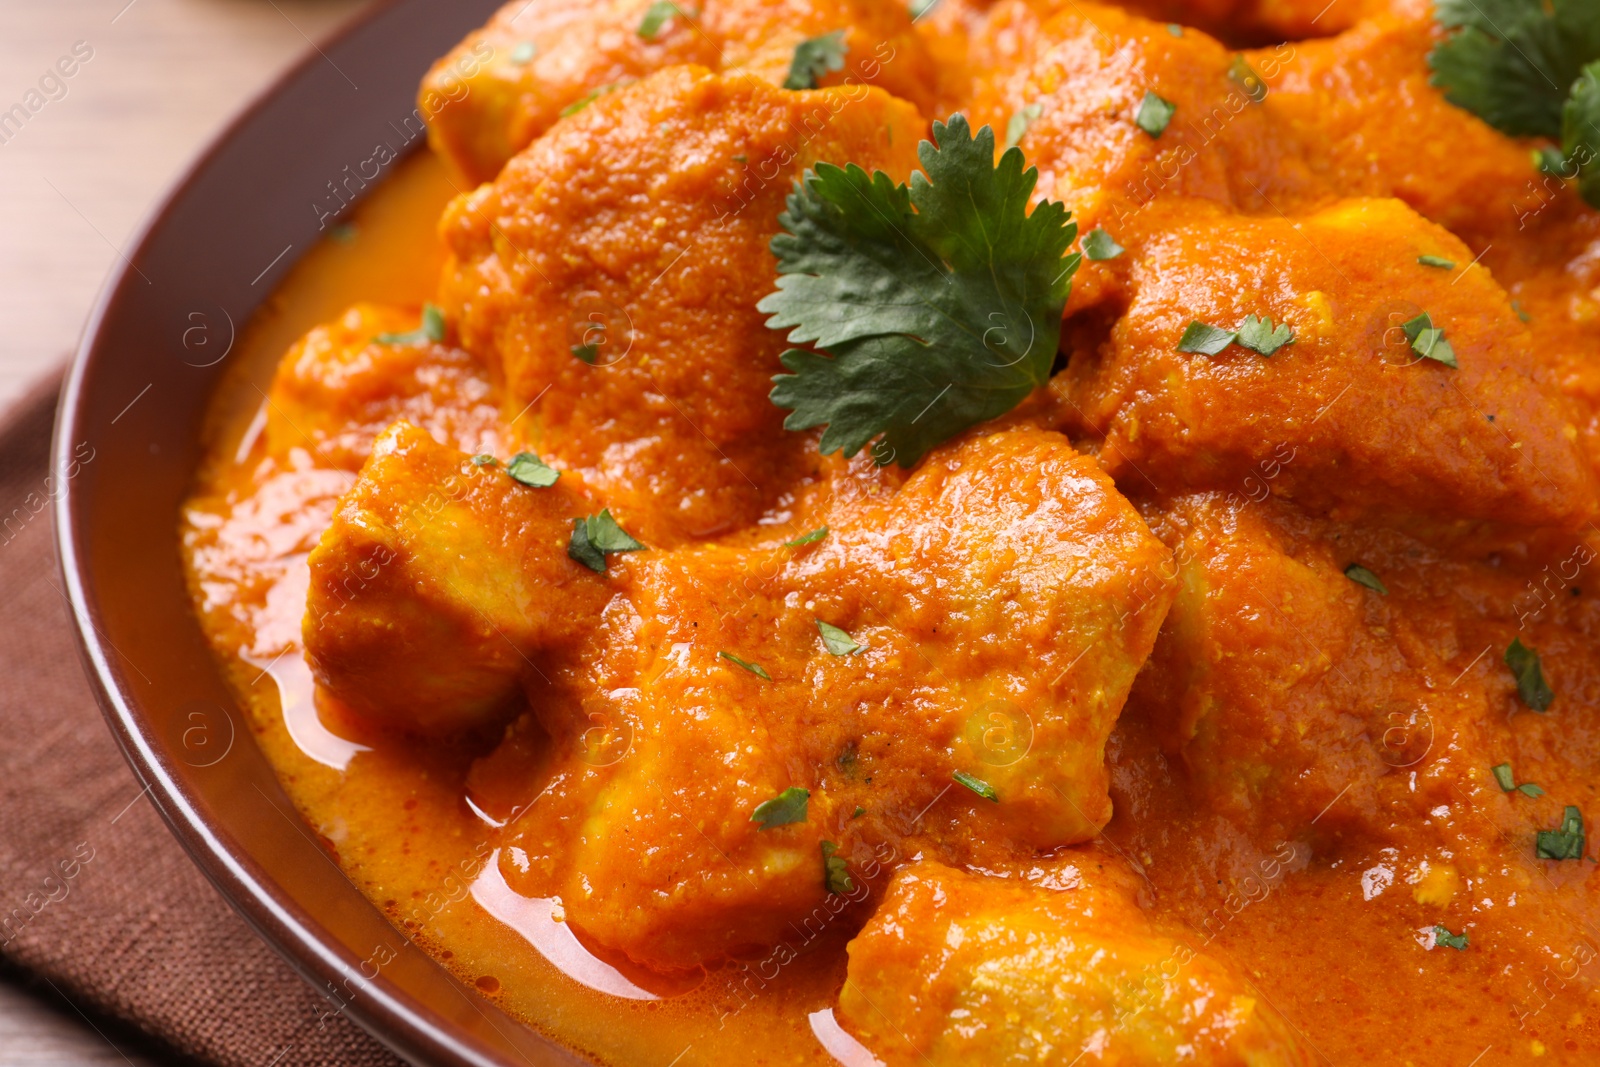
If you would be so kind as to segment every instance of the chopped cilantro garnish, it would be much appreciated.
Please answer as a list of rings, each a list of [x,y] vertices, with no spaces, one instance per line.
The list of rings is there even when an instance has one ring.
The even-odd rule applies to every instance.
[[[329,232],[329,236],[341,244],[352,244],[358,236],[358,229],[353,223],[343,223],[334,226]]]
[[[1528,783],[1516,784],[1510,763],[1503,763],[1490,768],[1497,783],[1504,792],[1520,792],[1529,797],[1534,798],[1544,795],[1545,791],[1538,785],[1534,783]]]
[[[477,454],[472,456],[470,461],[473,465],[478,467],[495,465],[496,461],[495,457],[489,454]]]
[[[1177,351],[1185,353],[1212,356],[1219,354],[1237,339],[1237,333],[1195,320],[1189,323],[1177,346]]]
[[[826,425],[819,448],[852,456],[881,433],[883,441],[872,450],[877,463],[911,466],[931,448],[971,426],[1005,413],[1048,380],[1059,344],[1062,313],[1080,257],[1066,254],[1077,233],[1063,205],[1048,200],[1030,208],[1038,170],[1024,170],[1021,150],[1009,148],[995,165],[993,129],[984,126],[974,138],[964,115],[933,125],[937,145],[925,141],[919,149],[923,170],[898,187],[884,174],[820,163],[797,184],[779,221],[786,229],[771,241],[779,263],[778,289],[759,303],[773,329],[788,329],[791,343],[813,343],[828,354],[791,349],[781,359],[792,374],[776,376],[771,400],[792,411],[783,425],[793,431]]]
[[[653,40],[667,21],[680,13],[677,5],[670,0],[655,0],[646,11],[637,29],[638,36],[646,40]]]
[[[911,0],[909,11],[913,21],[918,20],[935,8],[940,0]]]
[[[598,345],[591,343],[572,345],[571,350],[572,355],[587,364],[594,365],[598,357]]]
[[[1082,242],[1083,256],[1092,261],[1101,261],[1113,259],[1123,254],[1127,250],[1114,240],[1108,232],[1101,228],[1096,228],[1085,235]]]
[[[796,47],[788,74],[781,87],[790,90],[804,90],[816,88],[818,79],[830,72],[842,69],[847,51],[844,29],[801,41]]]
[[[829,534],[829,527],[824,525],[790,541],[784,543],[784,547],[799,547],[818,542]]]
[[[554,485],[560,476],[560,472],[544,463],[537,455],[529,452],[519,452],[508,463],[506,469],[510,477],[521,484],[537,488],[544,488]]]
[[[852,820],[860,817],[866,813],[866,808],[859,806],[857,806],[852,814],[851,818]]]
[[[797,787],[791,787],[786,789],[776,797],[759,804],[752,813],[751,821],[761,823],[760,829],[763,830],[806,821],[809,790]]]
[[[1242,346],[1267,357],[1271,356],[1279,349],[1294,342],[1294,334],[1292,328],[1286,324],[1275,326],[1271,317],[1259,318],[1254,315],[1248,315],[1238,331],[1237,342]]]
[[[583,110],[597,99],[624,87],[631,83],[633,79],[624,79],[616,82],[597,87],[564,108],[559,113],[559,117],[568,117]]]
[[[1538,652],[1522,644],[1519,637],[1514,639],[1504,654],[1504,662],[1510,669],[1516,681],[1520,698],[1527,707],[1538,712],[1546,712],[1553,700],[1553,693],[1543,676],[1542,665]]]
[[[1142,100],[1135,118],[1135,124],[1152,138],[1159,138],[1168,126],[1176,109],[1176,105],[1151,91],[1147,91]]]
[[[1510,763],[1503,763],[1490,768],[1497,783],[1504,792],[1512,792],[1516,786]]]
[[[1259,74],[1242,55],[1236,54],[1229,66],[1228,77],[1245,95],[1251,102],[1259,104],[1268,96],[1268,87]]]
[[[1536,855],[1538,859],[1555,860],[1582,860],[1585,849],[1585,838],[1582,813],[1579,808],[1570,805],[1565,807],[1562,823],[1559,829],[1538,831],[1536,837]]]
[[[1424,313],[1403,324],[1403,329],[1412,349],[1418,356],[1436,361],[1452,368],[1458,368],[1457,359],[1452,347],[1445,338],[1443,329],[1434,327],[1430,315]]]
[[[1459,935],[1454,935],[1445,926],[1437,925],[1433,929],[1435,937],[1435,944],[1461,951],[1466,949],[1469,944],[1469,935],[1465,931]]]
[[[1456,265],[1454,261],[1441,257],[1430,255],[1422,255],[1417,258],[1417,262],[1421,265],[1429,267],[1447,270],[1453,269]]]
[[[1174,37],[1181,38],[1183,35],[1183,27],[1175,23],[1168,23],[1166,28],[1169,34]]]
[[[1512,309],[1523,323],[1530,323],[1532,318],[1521,305],[1519,301],[1513,300],[1511,304]]]
[[[1385,585],[1373,571],[1361,565],[1352,563],[1343,572],[1346,577],[1352,581],[1387,597],[1388,591]]]
[[[821,848],[824,870],[824,881],[827,892],[831,894],[847,894],[853,892],[854,886],[845,860],[837,856],[838,845],[830,841],[822,841]]]
[[[1027,105],[1012,115],[1008,121],[1007,126],[1004,147],[1008,149],[1018,145],[1029,128],[1042,114],[1042,105],[1036,103]]]
[[[724,651],[719,651],[718,656],[765,680],[771,681],[771,675],[759,665],[745,660],[731,653]]]
[[[537,46],[532,41],[525,41],[520,43],[513,49],[508,57],[511,63],[521,66],[530,63],[537,54]]]
[[[999,798],[993,787],[986,782],[958,769],[952,776],[955,782],[963,786],[979,796],[993,802],[998,802]]]
[[[446,334],[446,325],[442,311],[431,303],[423,304],[420,328],[404,333],[384,333],[376,335],[373,339],[375,343],[392,345],[432,343],[439,343],[444,341]]]
[[[853,640],[848,632],[817,618],[815,621],[828,652],[834,656],[845,656],[862,650],[863,646]]]
[[[574,528],[568,548],[569,557],[603,575],[606,570],[605,556],[612,553],[638,551],[646,547],[620,527],[606,508],[597,515],[574,519]]]

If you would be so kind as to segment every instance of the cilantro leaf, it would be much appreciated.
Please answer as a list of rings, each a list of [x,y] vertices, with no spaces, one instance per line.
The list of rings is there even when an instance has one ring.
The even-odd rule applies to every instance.
[[[626,78],[618,81],[600,86],[590,91],[580,98],[563,108],[559,113],[559,117],[563,118],[568,117],[583,110],[596,100],[631,84],[636,79]]]
[[[1237,339],[1237,333],[1195,320],[1190,322],[1176,347],[1179,352],[1211,356],[1219,354]]]
[[[809,790],[797,787],[789,787],[776,797],[759,804],[753,811],[750,821],[761,823],[760,830],[765,830],[806,821]]]
[[[1491,772],[1500,788],[1505,792],[1512,792],[1516,787],[1510,763],[1502,763],[1491,768]]]
[[[1458,368],[1457,359],[1452,347],[1445,338],[1443,329],[1434,327],[1430,315],[1424,313],[1403,324],[1403,329],[1413,351],[1419,356],[1436,361],[1452,368]]]
[[[1554,695],[1543,675],[1542,666],[1538,652],[1522,644],[1519,638],[1515,638],[1504,654],[1504,661],[1516,680],[1520,698],[1527,707],[1538,712],[1545,712],[1551,705]]]
[[[1096,228],[1085,235],[1082,242],[1083,256],[1092,261],[1101,261],[1113,259],[1123,254],[1127,250],[1114,240],[1108,232],[1101,228]]]
[[[1536,798],[1545,794],[1545,790],[1535,783],[1522,783],[1516,787],[1518,791],[1531,798]]]
[[[1148,90],[1142,100],[1135,118],[1136,125],[1152,138],[1159,138],[1168,126],[1176,110],[1177,105]]]
[[[1600,57],[1600,15],[1591,0],[1483,0],[1438,0],[1435,11],[1438,23],[1454,33],[1435,47],[1429,55],[1433,84],[1443,90],[1446,100],[1471,112],[1509,136],[1562,137],[1562,111],[1572,86],[1588,63]]]
[[[1582,860],[1586,843],[1582,814],[1579,808],[1566,805],[1561,826],[1555,830],[1540,830],[1536,836],[1536,858],[1549,860]]]
[[[1248,315],[1238,332],[1237,341],[1240,345],[1267,357],[1271,356],[1282,347],[1294,343],[1294,334],[1292,328],[1286,324],[1275,326],[1271,317],[1259,318],[1254,315]]]
[[[572,345],[571,350],[572,355],[581,361],[592,366],[596,364],[599,352],[598,345],[591,343]]]
[[[1435,944],[1461,951],[1465,950],[1469,944],[1469,935],[1465,931],[1459,935],[1452,934],[1449,929],[1441,925],[1436,925],[1433,929],[1435,937]]]
[[[819,449],[852,456],[874,438],[883,435],[873,454],[879,464],[913,465],[930,448],[974,425],[1007,412],[1047,380],[1058,350],[1062,313],[1080,257],[1066,254],[1077,234],[1062,203],[1046,201],[1029,210],[1038,170],[1024,168],[1021,150],[1009,149],[994,163],[994,132],[985,126],[974,137],[964,115],[934,125],[936,144],[924,142],[919,149],[924,172],[913,173],[909,188],[850,164],[846,168],[820,163],[796,185],[771,246],[779,265],[778,288],[758,304],[773,329],[789,329],[788,341],[815,344],[827,355],[792,348],[781,359],[792,374],[775,376],[771,400],[791,410],[784,427],[793,431],[826,425]]]
[[[530,41],[523,41],[513,48],[508,58],[511,63],[518,66],[524,66],[531,62],[537,55],[537,47],[535,43]]]
[[[845,40],[845,31],[841,29],[816,37],[803,40],[796,46],[788,75],[781,87],[788,90],[804,90],[815,89],[819,78],[830,72],[842,69],[847,51]]]
[[[1008,121],[1007,126],[1004,147],[1008,149],[1018,145],[1023,137],[1031,126],[1042,114],[1042,105],[1035,103],[1024,106],[1020,111],[1013,114]]]
[[[818,619],[815,621],[828,652],[834,656],[844,656],[860,651],[864,647],[855,641],[847,631]]]
[[[1453,269],[1456,265],[1454,261],[1441,257],[1430,255],[1420,255],[1416,261],[1421,265],[1438,269],[1449,270]]]
[[[677,5],[670,0],[654,0],[645,13],[637,29],[638,36],[646,40],[654,40],[666,22],[680,13]]]
[[[1385,585],[1374,572],[1358,564],[1352,563],[1343,571],[1344,575],[1352,581],[1384,596],[1388,596],[1388,591]]]
[[[908,9],[914,23],[934,9],[940,0],[911,0]]]
[[[1247,99],[1256,104],[1260,104],[1268,96],[1269,89],[1264,80],[1243,55],[1235,54],[1228,69],[1228,77],[1243,93]]]
[[[470,461],[473,465],[478,467],[495,465],[497,461],[494,456],[484,453],[472,455]]]
[[[823,539],[829,532],[829,526],[825,525],[789,541],[784,543],[784,547],[799,547],[815,543]]]
[[[644,550],[646,546],[636,540],[618,525],[607,508],[597,515],[573,519],[574,527],[568,548],[569,557],[603,575],[606,570],[605,556],[612,553]]]
[[[757,664],[743,659],[731,653],[724,651],[719,651],[718,656],[765,680],[770,681],[772,677],[764,668]]]
[[[952,775],[954,781],[981,797],[994,802],[998,802],[999,798],[995,790],[990,784],[963,771],[957,770]]]
[[[508,462],[506,469],[510,477],[520,483],[531,487],[542,488],[554,485],[560,476],[560,472],[544,463],[536,454],[521,451]]]
[[[847,894],[853,891],[854,885],[845,860],[837,856],[838,845],[830,841],[822,841],[821,850],[824,868],[824,881],[827,892],[831,894]]]
[[[420,327],[412,331],[401,333],[382,333],[373,337],[372,342],[389,345],[402,345],[444,342],[446,334],[446,324],[442,311],[436,306],[430,303],[425,303],[422,310]]]

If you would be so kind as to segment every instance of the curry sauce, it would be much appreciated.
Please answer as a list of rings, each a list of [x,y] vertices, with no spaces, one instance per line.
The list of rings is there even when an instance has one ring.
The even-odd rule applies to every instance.
[[[1044,0],[947,0],[917,13],[851,0],[710,0],[694,13],[658,5],[511,5],[427,75],[434,151],[406,161],[302,260],[249,327],[212,409],[205,462],[180,522],[195,608],[286,790],[344,871],[405,935],[514,1016],[603,1063],[1224,1064],[1590,1062],[1600,1049],[1600,931],[1586,823],[1596,804],[1600,397],[1590,325],[1600,313],[1595,211],[1529,164],[1534,141],[1497,132],[1429,85],[1428,53],[1448,31],[1418,2],[1063,5]],[[804,366],[764,309],[780,283],[771,245],[803,174],[845,162],[907,182],[957,111],[1038,170],[1033,202],[1064,201],[1082,250],[1046,385],[903,464],[876,444],[846,456],[769,400],[773,376]]]

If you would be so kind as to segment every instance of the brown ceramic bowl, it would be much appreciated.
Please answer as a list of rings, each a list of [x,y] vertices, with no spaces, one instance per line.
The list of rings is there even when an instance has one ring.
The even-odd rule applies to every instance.
[[[414,1064],[551,1066],[581,1062],[473,993],[400,935],[341,873],[302,823],[252,739],[191,612],[180,567],[177,515],[200,457],[199,431],[208,401],[226,366],[231,339],[315,238],[326,183],[382,141],[397,142],[392,126],[412,114],[414,90],[430,62],[488,17],[498,0],[391,0],[312,53],[224,131],[158,208],[107,286],[91,319],[61,400],[54,445],[56,468],[80,470],[58,498],[56,516],[61,564],[77,619],[85,661],[111,728],[164,818],[200,867],[245,919],[317,989],[339,990],[349,1015]],[[79,442],[92,444],[96,461],[78,468],[70,459]],[[368,964],[379,945],[395,946],[398,955],[378,969]]]

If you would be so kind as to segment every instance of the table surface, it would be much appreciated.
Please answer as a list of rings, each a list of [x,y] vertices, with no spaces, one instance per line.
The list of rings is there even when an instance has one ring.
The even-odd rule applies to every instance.
[[[63,362],[74,348],[95,294],[149,208],[226,119],[320,38],[364,7],[364,0],[5,0],[0,3],[0,112],[41,98],[26,96],[63,55],[90,56],[63,85],[46,80],[43,102],[19,131],[0,130],[0,322],[0,405],[8,404],[35,378]],[[171,1061],[127,1031],[82,1016],[74,1005],[0,968],[0,1067],[123,1064],[140,1067]]]

